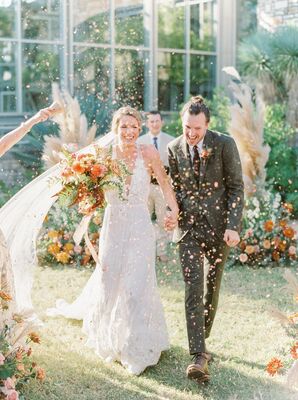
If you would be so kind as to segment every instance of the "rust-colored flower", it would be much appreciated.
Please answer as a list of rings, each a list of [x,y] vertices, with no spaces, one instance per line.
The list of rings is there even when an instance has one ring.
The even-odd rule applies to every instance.
[[[266,239],[263,241],[263,248],[267,249],[267,250],[271,248],[271,244],[270,240]]]
[[[268,220],[264,222],[264,230],[267,232],[271,232],[273,230],[274,226],[274,222],[272,220]]]
[[[245,249],[245,252],[249,255],[253,254],[255,251],[255,249],[253,245],[247,245]]]
[[[43,381],[45,378],[45,372],[43,368],[39,367],[38,367],[36,371],[36,378],[39,380]]]
[[[32,353],[32,348],[30,347],[27,351],[26,353],[28,357],[30,357]]]
[[[266,370],[271,376],[274,376],[283,366],[283,364],[280,359],[274,358],[273,357],[267,365]]]
[[[58,253],[57,252],[56,257],[57,261],[63,263],[63,264],[67,264],[69,262],[70,256],[67,252],[63,251],[62,251]]]
[[[246,247],[246,242],[242,240],[241,242],[240,240],[239,246],[242,252],[243,251],[244,251]]]
[[[85,172],[85,168],[84,167],[81,163],[76,161],[76,162],[73,163],[72,168],[73,171],[79,174],[83,174]]]
[[[48,253],[49,253],[55,256],[60,252],[60,248],[58,244],[56,243],[51,243],[53,244],[49,244],[47,249]]]
[[[91,258],[91,256],[89,254],[85,254],[81,261],[81,265],[85,265],[83,266],[87,265]]]
[[[12,301],[12,297],[7,293],[3,291],[0,291],[0,298],[5,301]]]
[[[74,244],[69,242],[68,242],[63,246],[65,247],[63,247],[66,252],[72,251],[74,248]]]
[[[275,249],[272,253],[272,259],[275,261],[279,261],[280,259],[280,253],[276,250]]]
[[[30,332],[28,335],[29,338],[32,342],[40,344],[40,339],[39,335],[35,332]]]
[[[202,149],[201,155],[200,155],[202,159],[206,159],[205,160],[209,157],[210,157],[210,156],[212,152],[212,150],[208,148],[203,148],[205,149]]]
[[[93,178],[97,178],[102,177],[106,174],[107,170],[106,166],[98,164],[94,164],[96,165],[93,165],[90,171],[90,173]]]
[[[295,345],[292,346],[290,352],[293,359],[298,359],[298,342],[296,342]]]
[[[291,227],[287,226],[283,229],[283,232],[284,236],[291,239],[293,238],[295,234],[295,230]]]

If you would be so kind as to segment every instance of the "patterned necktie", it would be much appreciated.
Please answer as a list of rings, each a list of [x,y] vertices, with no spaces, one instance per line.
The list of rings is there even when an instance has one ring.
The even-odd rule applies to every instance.
[[[199,181],[200,169],[200,158],[197,145],[196,145],[194,146],[193,147],[193,151],[194,155],[193,158],[193,170],[197,181]]]
[[[157,137],[153,137],[153,143],[156,149],[158,150],[158,146],[157,142],[158,138]]]

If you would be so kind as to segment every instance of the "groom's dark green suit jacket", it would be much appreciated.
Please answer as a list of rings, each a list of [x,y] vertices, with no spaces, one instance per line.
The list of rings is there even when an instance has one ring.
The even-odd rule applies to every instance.
[[[199,218],[205,216],[218,238],[222,239],[226,229],[231,229],[239,232],[243,207],[243,184],[241,164],[237,147],[234,140],[229,136],[212,131],[207,130],[203,143],[203,151],[200,164],[200,177],[198,182],[194,174],[190,155],[187,143],[183,135],[169,143],[168,150],[170,173],[180,212],[178,228],[174,234],[174,241],[179,242],[192,227],[195,221]]]

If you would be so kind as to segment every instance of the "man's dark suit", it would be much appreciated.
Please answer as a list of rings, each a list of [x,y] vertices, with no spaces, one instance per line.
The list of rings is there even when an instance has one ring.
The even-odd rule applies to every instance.
[[[234,141],[230,136],[207,130],[203,144],[203,153],[200,162],[199,180],[195,175],[193,168],[188,145],[183,135],[171,142],[168,147],[170,173],[180,212],[178,227],[174,235],[174,240],[179,243],[179,250],[184,279],[186,287],[185,296],[185,302],[190,354],[205,352],[205,338],[209,336],[217,308],[219,291],[224,265],[230,249],[223,240],[224,234],[226,229],[234,230],[239,232],[243,206],[243,185],[241,165],[238,151]],[[204,299],[204,255],[209,263],[209,271],[206,278],[207,288]]]

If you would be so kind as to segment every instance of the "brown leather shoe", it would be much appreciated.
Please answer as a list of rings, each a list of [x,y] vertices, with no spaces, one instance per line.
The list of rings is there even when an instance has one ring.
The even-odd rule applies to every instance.
[[[208,357],[206,353],[199,353],[195,355],[194,354],[193,360],[194,358],[194,363],[188,366],[186,371],[188,378],[192,379],[199,383],[201,383],[209,381],[210,377],[208,369]]]

